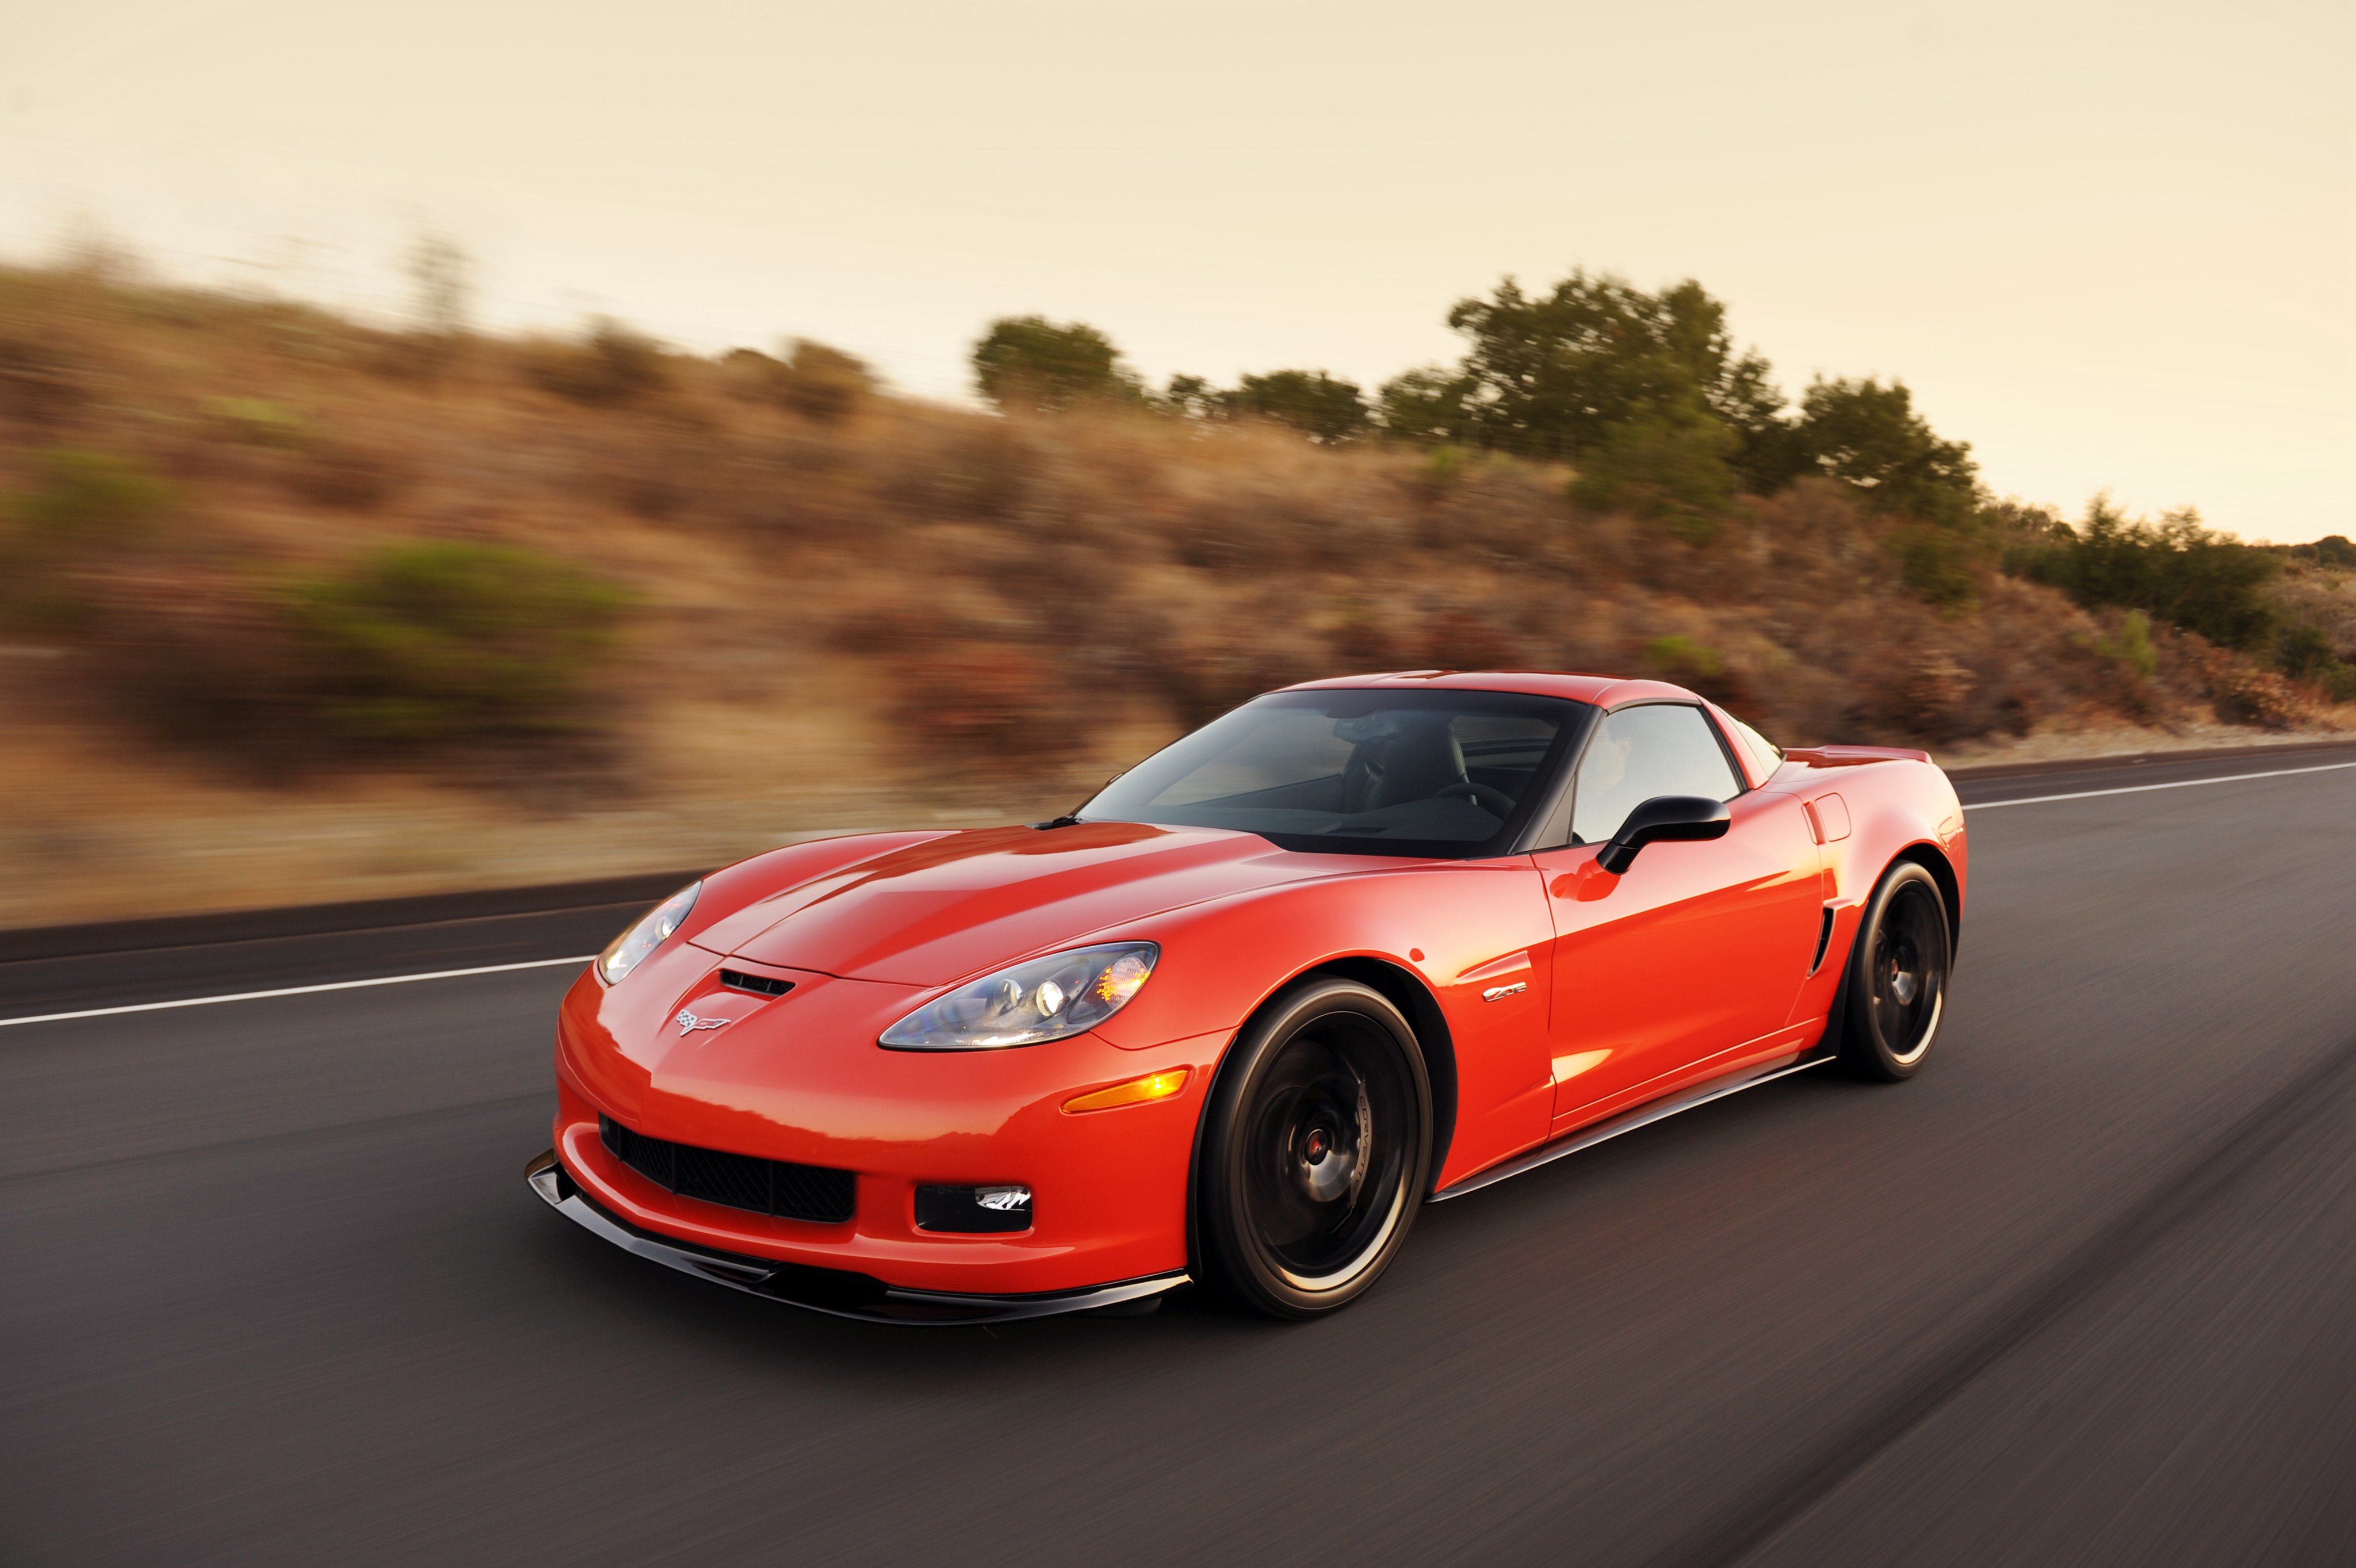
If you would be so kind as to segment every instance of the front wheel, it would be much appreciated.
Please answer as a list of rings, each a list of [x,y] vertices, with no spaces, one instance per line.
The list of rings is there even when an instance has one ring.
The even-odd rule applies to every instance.
[[[1197,1187],[1198,1232],[1207,1271],[1234,1296],[1271,1316],[1301,1319],[1337,1309],[1365,1292],[1398,1252],[1428,1184],[1431,1141],[1431,1098],[1425,1065],[1411,1028],[1394,1005],[1368,986],[1338,978],[1308,981],[1280,995],[1237,1041],[1207,1108]]]
[[[1952,940],[1944,898],[1935,878],[1920,864],[1902,861],[1889,871],[1867,904],[1846,981],[1847,1012],[1838,1054],[1849,1069],[1859,1076],[1891,1082],[1912,1077],[1925,1062],[1942,1021],[1952,958]]]

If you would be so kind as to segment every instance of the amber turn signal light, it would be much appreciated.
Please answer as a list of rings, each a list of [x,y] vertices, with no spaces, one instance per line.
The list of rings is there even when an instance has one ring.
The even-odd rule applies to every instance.
[[[1191,1070],[1183,1068],[1162,1071],[1076,1096],[1065,1101],[1062,1108],[1065,1112],[1091,1112],[1164,1099],[1178,1093],[1183,1087]]]

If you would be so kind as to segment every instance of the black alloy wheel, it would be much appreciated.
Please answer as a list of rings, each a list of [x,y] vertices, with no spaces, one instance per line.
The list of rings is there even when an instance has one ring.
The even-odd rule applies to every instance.
[[[1208,1274],[1232,1295],[1271,1316],[1299,1319],[1334,1310],[1364,1293],[1397,1254],[1430,1177],[1431,1097],[1425,1065],[1411,1027],[1390,1002],[1366,985],[1337,978],[1312,978],[1282,993],[1248,1026],[1231,1050],[1207,1108],[1197,1176],[1198,1239]]]
[[[1952,959],[1952,940],[1945,901],[1940,886],[1926,868],[1913,862],[1901,862],[1888,872],[1867,905],[1845,983],[1848,1007],[1839,1052],[1844,1062],[1859,1075],[1887,1081],[1903,1080],[1921,1069],[1933,1044],[1943,1017]]]

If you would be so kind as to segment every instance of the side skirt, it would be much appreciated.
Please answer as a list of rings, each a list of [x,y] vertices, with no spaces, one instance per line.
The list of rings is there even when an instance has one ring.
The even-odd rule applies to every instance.
[[[1426,1202],[1440,1202],[1473,1192],[1700,1105],[1825,1064],[1834,1058],[1821,1049],[1749,1067],[1636,1107],[1474,1174],[1432,1194]]]

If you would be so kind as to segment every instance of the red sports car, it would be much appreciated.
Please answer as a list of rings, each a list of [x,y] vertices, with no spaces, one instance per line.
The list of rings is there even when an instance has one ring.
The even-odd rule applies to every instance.
[[[1417,671],[1309,683],[1253,700],[1127,771],[1071,815],[1027,826],[835,837],[757,855],[680,891],[624,933],[571,989],[558,1016],[554,1146],[528,1167],[531,1187],[561,1212],[621,1247],[689,1273],[801,1306],[897,1322],[974,1322],[1083,1309],[1141,1311],[1194,1280],[1282,1317],[1333,1311],[1373,1285],[1419,1211],[1691,1105],[1826,1061],[1893,1081],[1918,1071],[1937,1036],[1965,891],[1965,818],[1948,779],[1919,751],[1857,746],[1784,752],[1693,693],[1656,682],[1565,674]]]

